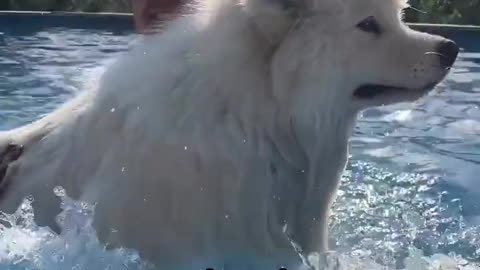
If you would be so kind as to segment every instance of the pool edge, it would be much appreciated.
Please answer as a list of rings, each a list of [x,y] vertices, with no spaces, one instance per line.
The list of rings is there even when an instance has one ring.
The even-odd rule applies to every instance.
[[[109,19],[107,18],[118,19],[133,20],[133,14],[131,13],[97,12],[99,13],[87,12],[76,12],[54,11],[22,11],[0,10],[0,16],[32,16],[65,17],[96,18]],[[480,25],[469,25],[447,24],[418,23],[417,23],[407,23],[407,25],[416,30],[429,32],[440,33],[446,33],[454,31],[469,32],[480,32]]]

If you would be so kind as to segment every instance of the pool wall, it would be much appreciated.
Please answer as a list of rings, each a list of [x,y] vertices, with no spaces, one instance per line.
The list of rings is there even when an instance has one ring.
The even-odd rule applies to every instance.
[[[29,30],[35,32],[46,28],[57,27],[63,27],[75,29],[107,29],[113,32],[134,32],[134,26],[132,14],[104,13],[88,13],[66,12],[32,12],[0,11],[0,31],[7,31],[9,30],[17,32],[20,28],[22,31]]]

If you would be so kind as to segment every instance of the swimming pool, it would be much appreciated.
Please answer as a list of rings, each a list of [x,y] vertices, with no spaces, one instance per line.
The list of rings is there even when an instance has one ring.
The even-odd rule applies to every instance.
[[[464,48],[453,71],[434,93],[414,104],[403,104],[366,110],[361,115],[351,142],[351,157],[338,198],[334,206],[331,227],[331,247],[338,252],[331,257],[340,260],[345,269],[352,269],[351,265],[365,269],[392,269],[397,268],[422,269],[421,251],[427,256],[429,265],[440,264],[446,267],[450,263],[460,266],[468,263],[473,268],[475,263],[480,261],[480,187],[478,183],[480,171],[480,32],[453,31],[447,34]],[[87,19],[74,16],[12,15],[0,16],[0,130],[8,129],[31,121],[50,111],[82,89],[83,85],[100,72],[109,59],[126,50],[134,36],[129,19],[99,17]],[[135,255],[135,251],[105,251],[96,241],[94,233],[88,225],[89,217],[77,212],[80,203],[66,199],[66,218],[70,231],[59,236],[28,222],[30,214],[26,205],[19,214],[25,221],[13,228],[3,229],[0,236],[0,269],[140,269],[142,261]]]

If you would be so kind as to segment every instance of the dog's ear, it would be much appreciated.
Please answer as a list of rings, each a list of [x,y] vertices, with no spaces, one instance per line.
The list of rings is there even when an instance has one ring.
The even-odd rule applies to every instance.
[[[282,40],[285,35],[290,31],[296,22],[300,19],[302,15],[307,9],[307,0],[245,0],[244,3],[245,10],[255,24],[262,35],[274,44]]]

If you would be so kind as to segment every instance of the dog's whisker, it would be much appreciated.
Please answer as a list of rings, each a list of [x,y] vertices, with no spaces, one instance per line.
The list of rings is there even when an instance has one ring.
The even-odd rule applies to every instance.
[[[442,57],[446,57],[445,55],[437,52],[425,52],[424,55],[433,55]]]
[[[420,13],[424,14],[428,14],[429,13],[423,10],[421,10],[412,6],[409,6],[408,8]]]

